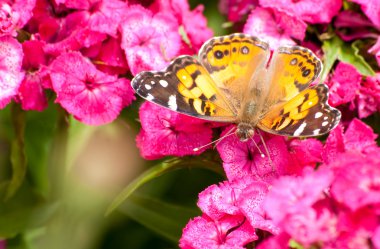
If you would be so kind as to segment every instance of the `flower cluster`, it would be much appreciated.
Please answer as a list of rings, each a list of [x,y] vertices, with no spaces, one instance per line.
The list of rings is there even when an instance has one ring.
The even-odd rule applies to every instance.
[[[130,80],[124,77],[129,74],[135,75],[142,70],[159,70],[166,66],[173,58],[181,54],[194,54],[205,40],[212,36],[212,31],[206,27],[206,19],[202,16],[203,7],[199,6],[192,11],[186,1],[179,3],[169,0],[156,1],[149,7],[117,0],[86,1],[44,0],[15,0],[0,2],[0,89],[0,108],[4,108],[12,99],[20,104],[24,110],[44,110],[48,104],[46,89],[54,91],[56,95],[55,102],[60,104],[65,110],[81,122],[91,125],[99,125],[111,122],[118,116],[121,110],[135,99]],[[197,25],[192,24],[195,19]]]

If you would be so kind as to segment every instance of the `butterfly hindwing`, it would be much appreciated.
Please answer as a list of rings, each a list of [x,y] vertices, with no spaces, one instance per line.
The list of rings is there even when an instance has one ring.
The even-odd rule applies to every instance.
[[[197,60],[190,56],[181,56],[176,59],[169,65],[167,69],[161,72],[142,72],[135,77],[132,82],[132,86],[136,92],[142,97],[152,102],[175,111],[188,115],[209,120],[231,122],[235,121],[235,114],[225,98],[221,93],[207,72]]]
[[[245,93],[246,93],[254,73],[265,67],[265,66],[270,54],[268,44],[255,37],[243,34],[231,34],[233,35],[212,38],[201,47],[199,54],[199,58],[201,63],[207,70],[217,85],[226,96],[234,107],[237,112],[241,106],[241,102]]]
[[[274,52],[268,71],[269,76],[268,89],[268,94],[266,100],[265,100],[268,106],[281,102],[289,101],[290,100],[308,87],[319,75],[322,69],[322,62],[309,49],[297,46],[292,46],[290,47],[281,47]]]
[[[338,110],[329,106],[327,102],[328,96],[328,89],[326,85],[322,84],[318,84],[318,85],[304,90],[299,94],[287,102],[274,107],[261,119],[258,125],[259,128],[267,132],[275,134],[289,136],[293,137],[304,136],[304,137],[321,135],[326,133],[335,127],[339,123],[341,114]]]

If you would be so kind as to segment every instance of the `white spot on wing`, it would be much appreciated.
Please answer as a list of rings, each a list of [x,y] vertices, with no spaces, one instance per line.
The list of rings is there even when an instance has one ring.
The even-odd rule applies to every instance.
[[[153,86],[155,83],[155,81],[152,80],[151,83]]]
[[[152,87],[148,84],[145,84],[145,87],[147,90],[151,90]]]
[[[318,118],[322,116],[323,114],[321,112],[317,112],[316,114],[315,112],[315,118]]]
[[[324,120],[327,120],[329,118],[326,116],[325,115]]]
[[[314,135],[318,135],[320,131],[320,129],[315,129],[313,132]]]
[[[163,87],[167,87],[168,86],[168,82],[165,80],[159,80],[160,85]]]
[[[152,101],[154,98],[154,96],[149,93],[148,93],[146,98],[148,101]]]
[[[299,136],[304,130],[304,129],[307,125],[305,122],[303,123],[298,127],[294,133],[294,136]]]
[[[328,121],[324,121],[322,124],[322,126],[326,126],[328,123]]]
[[[176,96],[175,95],[171,95],[169,98],[168,103],[168,105],[170,109],[175,111],[176,110],[177,110]]]

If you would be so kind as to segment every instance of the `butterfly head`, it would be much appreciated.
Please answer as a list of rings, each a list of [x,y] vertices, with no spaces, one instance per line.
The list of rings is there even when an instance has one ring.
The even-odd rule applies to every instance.
[[[243,123],[239,123],[235,132],[235,133],[240,140],[240,141],[244,142],[253,137],[255,133],[254,127],[251,124],[242,122]]]

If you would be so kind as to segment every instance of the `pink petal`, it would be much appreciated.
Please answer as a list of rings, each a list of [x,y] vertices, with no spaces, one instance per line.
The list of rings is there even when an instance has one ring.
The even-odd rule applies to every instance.
[[[41,81],[43,80],[38,72],[34,73],[27,73],[25,77],[20,86],[18,94],[18,99],[21,103],[22,109],[25,110],[31,110],[42,111],[48,106],[47,99],[44,92]]]
[[[299,165],[299,169],[301,169],[307,166],[314,167],[316,166],[316,163],[318,163],[322,162],[322,158],[323,144],[318,140],[313,138],[309,138],[304,140],[296,139],[291,140],[290,145],[291,154],[295,163],[296,161]],[[299,171],[296,171],[295,174],[299,173]]]
[[[207,149],[207,146],[195,152],[193,148],[198,148],[211,142],[212,134],[211,128],[207,126],[205,122],[201,120],[180,114],[151,103],[145,102],[140,108],[140,118],[142,129],[136,139],[141,155],[147,159],[155,159],[171,155],[177,156],[192,155],[198,155]]]
[[[372,22],[374,24],[379,28],[380,28],[380,6],[378,1],[376,0],[349,0],[356,3],[360,5],[363,11]]]
[[[57,93],[57,102],[77,119],[89,125],[99,125],[111,122],[116,118],[125,104],[127,98],[134,98],[126,96],[132,96],[132,92],[128,79],[119,79],[114,76],[107,75],[97,70],[94,65],[87,60],[79,53],[72,52],[61,55],[50,65],[51,71],[50,75],[54,91]]]
[[[316,23],[329,23],[335,15],[337,15],[339,11],[342,6],[342,0],[319,0],[321,1],[311,0],[294,1],[292,0],[259,0],[260,4],[264,7],[268,7],[283,11],[293,16],[297,16],[304,21],[315,24]]]
[[[183,249],[202,249],[206,248],[215,249],[245,249],[244,245],[257,239],[255,231],[243,217],[229,217],[227,216],[220,220],[214,221],[205,215],[204,216],[195,218],[189,222],[183,231],[179,246]]]
[[[10,101],[12,97],[16,95],[19,87],[24,77],[24,73],[21,68],[22,64],[23,54],[22,46],[17,40],[10,36],[0,36],[0,90],[0,108],[4,108]]]
[[[220,1],[219,2],[219,9],[223,14],[227,14],[228,20],[232,22],[236,22],[249,13],[254,7],[258,5],[258,1],[256,0],[222,0]]]
[[[334,73],[331,79],[327,83],[330,89],[329,92],[330,93],[329,98],[329,103],[333,106],[338,106],[353,101],[360,86],[360,83],[362,78],[360,74],[355,67],[350,64],[340,62],[336,68]]]

